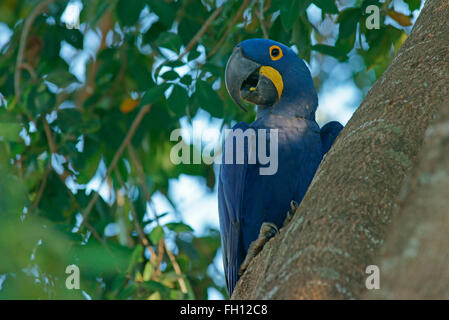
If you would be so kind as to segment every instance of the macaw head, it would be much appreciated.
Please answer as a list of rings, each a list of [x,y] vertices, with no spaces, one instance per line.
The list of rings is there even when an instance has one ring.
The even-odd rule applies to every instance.
[[[298,57],[292,49],[276,41],[265,39],[249,39],[238,44],[235,48],[227,63],[225,77],[227,90],[232,98],[242,109],[246,111],[242,103],[241,99],[255,104],[265,112],[310,118],[314,118],[317,102],[317,95],[310,72],[303,60]]]

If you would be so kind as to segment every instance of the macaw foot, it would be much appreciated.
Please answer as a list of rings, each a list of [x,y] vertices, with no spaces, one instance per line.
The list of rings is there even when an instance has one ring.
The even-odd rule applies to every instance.
[[[239,276],[243,275],[253,258],[261,251],[263,247],[270,239],[276,235],[279,231],[276,225],[272,223],[266,222],[261,225],[261,227],[258,238],[250,244],[247,254],[243,262],[240,267],[239,272]]]
[[[287,212],[286,217],[283,224],[282,228],[283,228],[288,225],[291,221],[295,213],[299,206],[299,203],[293,200],[290,203],[290,210]]]

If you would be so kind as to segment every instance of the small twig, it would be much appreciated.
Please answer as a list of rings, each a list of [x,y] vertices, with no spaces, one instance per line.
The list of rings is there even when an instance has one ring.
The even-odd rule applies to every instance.
[[[265,39],[268,39],[268,34],[267,30],[265,26],[263,15],[263,7],[261,3],[260,12],[256,9],[255,12],[255,14],[257,18],[259,21],[263,34]]]
[[[113,255],[105,241],[103,240],[95,229],[90,223],[86,222],[85,224],[88,229],[91,233],[103,246],[111,255]],[[58,175],[61,181],[64,185],[66,190],[70,197],[72,201],[75,205],[77,209],[81,211],[81,207],[72,192],[66,184],[66,183],[62,175]]]
[[[163,238],[158,242],[158,252],[156,266],[156,270],[160,271],[159,267],[162,261],[164,250],[164,248],[172,264],[176,274],[179,276],[178,281],[182,292],[185,294],[187,293],[187,289],[180,267],[173,254],[168,248]],[[138,220],[135,208],[133,204],[131,199],[129,199],[130,203],[131,212],[134,222],[136,230],[142,243],[151,253],[152,257],[156,256],[155,252],[151,246],[147,237],[145,233]],[[129,191],[126,186],[122,178],[120,173],[117,168],[114,168],[114,171],[120,184],[127,194]]]
[[[207,30],[211,24],[222,10],[222,6],[220,6],[211,14],[202,27],[195,35],[190,41],[187,45],[183,53],[181,54],[175,59],[168,62],[179,61],[189,52],[193,49],[193,47],[197,44],[201,37]],[[154,74],[158,75],[161,69],[166,63],[161,63],[155,70]]]
[[[178,56],[177,60],[181,60],[187,53],[193,49],[193,48],[198,42],[202,36],[207,30],[211,24],[216,18],[222,10],[222,6],[218,6],[213,12],[206,21],[204,25],[201,28],[191,40],[186,47],[183,53]]]
[[[264,13],[270,8],[271,4],[271,0],[268,0],[264,8],[263,9],[263,13]]]
[[[44,114],[42,118],[43,123],[50,150],[50,155],[49,164],[46,171],[37,197],[35,201],[32,206],[32,210],[33,209],[37,208],[39,202],[46,184],[47,178],[52,169],[51,160],[52,162],[52,154],[56,154],[57,150],[51,133],[51,130]],[[112,256],[114,256],[110,250],[106,243],[100,236],[93,226],[86,222],[85,223],[86,226],[91,233],[103,246]],[[81,211],[81,208],[72,192],[66,184],[65,178],[63,177],[64,173],[61,175],[57,174],[61,181],[64,185],[72,200],[79,210]]]
[[[117,164],[124,150],[130,143],[134,135],[144,116],[149,112],[151,105],[144,105],[140,110],[133,122],[126,135],[122,143],[114,155],[113,159],[110,165],[107,170],[106,175],[101,179],[100,184],[100,188],[104,180],[108,178],[113,170]],[[80,226],[80,230],[85,223],[90,212],[93,207],[99,196],[99,192],[95,192],[95,194],[90,201],[87,206],[84,210],[82,214],[82,221]]]
[[[126,275],[124,280],[117,291],[116,291],[114,296],[117,298],[121,291],[125,288],[127,284],[132,278],[132,268]]]
[[[24,25],[21,35],[20,39],[18,52],[15,69],[14,80],[14,88],[15,94],[17,99],[19,99],[21,94],[20,90],[21,70],[22,63],[24,51],[26,46],[27,38],[31,27],[34,21],[41,12],[45,10],[48,5],[56,0],[46,0],[35,7],[27,19]]]
[[[78,93],[76,99],[76,105],[81,109],[84,102],[90,95],[94,93],[95,89],[95,77],[101,63],[101,59],[95,59],[90,66],[89,70],[86,71],[86,76],[87,78],[85,84],[82,89]],[[100,45],[97,52],[101,52],[106,46],[106,36],[108,31],[113,28],[113,21],[111,15],[111,10],[112,6],[109,6],[99,21],[98,26],[101,33]]]
[[[44,125],[44,128],[45,132],[48,142],[50,150],[50,167],[51,165],[51,158],[52,154],[56,154],[56,149],[55,145],[51,132],[49,125],[46,119],[46,114],[42,115],[42,121]]]
[[[128,147],[129,154],[132,161],[136,169],[138,177],[142,186],[142,189],[147,202],[151,204],[151,196],[148,189],[145,179],[145,176],[142,165],[137,157],[133,146],[130,144]],[[154,212],[154,218],[158,226],[160,225],[159,220],[159,216],[158,218],[157,212]]]
[[[172,264],[176,274],[179,276],[178,279],[178,280],[182,293],[186,294],[187,292],[187,288],[179,265],[174,255],[168,248],[166,245],[167,244],[164,244],[167,254]]]
[[[135,228],[138,234],[139,238],[141,242],[150,252],[153,258],[156,254],[149,241],[145,233],[138,220],[137,214],[134,206],[131,199],[129,199],[129,202],[131,210],[132,217],[134,221]],[[124,182],[119,171],[116,166],[114,169],[114,171],[120,184],[127,194],[129,191]]]
[[[44,191],[47,181],[48,176],[50,173],[52,169],[52,154],[56,154],[56,150],[54,142],[52,137],[50,128],[44,114],[42,117],[43,125],[44,123],[44,128],[50,150],[49,161],[48,165],[45,170],[43,177],[42,182],[39,188],[38,194],[37,194],[36,198],[31,207],[31,211],[33,211],[37,208]]]
[[[33,211],[37,208],[44,191],[47,181],[48,175],[50,174],[51,170],[51,156],[49,160],[50,161],[49,165],[46,168],[43,177],[41,185],[40,185],[38,193],[30,209]]]
[[[163,258],[165,245],[164,238],[162,238],[159,240],[157,252],[159,252],[158,253],[156,261],[155,268],[156,269],[155,274],[158,275],[162,272],[161,271],[159,267],[162,262]]]
[[[34,83],[35,82],[37,81],[37,75],[33,67],[29,64],[25,62],[22,62],[20,66],[20,68],[27,70],[31,76],[31,77]]]
[[[387,11],[388,11],[390,3],[391,3],[391,0],[386,0],[384,4],[382,6],[382,11],[386,12]]]
[[[249,4],[251,0],[245,0],[240,7],[237,12],[232,21],[226,30],[224,34],[216,45],[211,52],[207,55],[206,59],[207,59],[216,53],[226,39],[229,33],[237,22],[241,17],[244,11]]]

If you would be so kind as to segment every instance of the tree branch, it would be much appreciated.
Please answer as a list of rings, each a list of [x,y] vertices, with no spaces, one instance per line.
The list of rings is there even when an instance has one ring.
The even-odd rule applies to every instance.
[[[122,143],[116,152],[106,172],[105,176],[101,179],[100,184],[100,188],[105,179],[109,177],[112,171],[116,166],[124,150],[130,143],[137,129],[144,117],[149,111],[152,105],[144,105],[140,110],[133,122],[126,135]],[[99,194],[97,191],[90,201],[84,210],[82,214],[82,221],[80,226],[80,230],[87,220],[88,216],[96,201],[98,200]]]
[[[49,163],[44,172],[44,174],[36,197],[30,209],[32,211],[34,211],[38,206],[44,191],[47,181],[48,175],[50,174],[51,170],[51,157],[50,155]]]
[[[249,4],[251,0],[245,0],[240,7],[237,12],[230,24],[221,38],[214,48],[212,49],[208,55],[207,54],[206,60],[208,59],[216,53],[226,39],[229,33],[237,22],[242,16],[244,11]]]
[[[21,72],[23,56],[27,41],[27,38],[31,27],[37,16],[41,13],[46,9],[48,5],[56,0],[46,0],[35,7],[29,16],[26,20],[24,27],[21,34],[19,45],[18,53],[16,61],[14,80],[14,89],[17,100],[20,99],[21,92],[20,91]]]
[[[254,11],[256,16],[259,21],[260,25],[261,28],[265,39],[268,39],[268,34],[267,30],[265,26],[265,23],[263,15],[263,10],[262,5],[260,11],[256,10]]]
[[[203,35],[207,30],[211,24],[216,18],[220,13],[222,10],[222,6],[218,6],[213,12],[206,21],[205,23],[195,35],[188,44],[185,49],[183,53],[178,56],[177,60],[181,60],[187,53],[193,49],[193,48],[198,42]]]
[[[138,158],[137,157],[133,146],[130,144],[128,147],[129,154],[132,161],[136,169],[138,178],[139,178],[142,189],[147,202],[151,205],[151,195],[149,191],[146,183],[145,174],[143,170],[143,168]],[[159,218],[156,211],[154,211],[153,214],[157,225],[160,225],[159,220]]]
[[[131,199],[129,199],[129,200],[131,211],[132,216],[134,221],[135,229],[137,232],[140,240],[142,244],[143,245],[148,249],[151,254],[152,258],[156,256],[156,254],[153,248],[152,248],[146,235],[138,220],[137,214],[134,206]],[[124,182],[118,169],[115,166],[114,171],[120,184],[125,191],[125,192],[129,193],[129,191]]]
[[[187,293],[187,288],[179,265],[175,257],[171,251],[168,248],[164,242],[164,245],[168,256],[172,264],[176,274],[178,275],[178,282],[180,286],[181,292],[185,294]]]
[[[56,148],[51,132],[51,130],[48,123],[46,119],[46,115],[44,113],[42,116],[42,120],[44,127],[45,132],[49,146],[50,150],[50,167],[51,165],[51,156],[54,154],[56,154]]]

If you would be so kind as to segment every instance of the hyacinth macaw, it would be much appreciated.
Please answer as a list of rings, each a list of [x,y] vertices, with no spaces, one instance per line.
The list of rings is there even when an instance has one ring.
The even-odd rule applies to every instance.
[[[227,165],[224,160],[225,146],[229,139],[225,139],[222,162],[219,175],[218,196],[219,216],[225,274],[229,295],[231,295],[239,277],[245,270],[252,259],[269,239],[274,236],[283,225],[292,215],[303,198],[320,162],[343,127],[340,123],[334,121],[327,124],[320,130],[315,118],[318,100],[312,77],[305,63],[288,47],[280,43],[266,39],[250,39],[242,42],[236,46],[227,63],[225,74],[226,86],[232,99],[243,109],[241,98],[257,105],[257,118],[251,125],[243,122],[236,124],[232,129],[278,129],[278,162],[277,173],[270,175],[261,175],[259,168],[263,165],[258,162],[251,164],[246,157],[243,164],[232,163]],[[243,149],[247,158],[248,147],[246,143]]]

